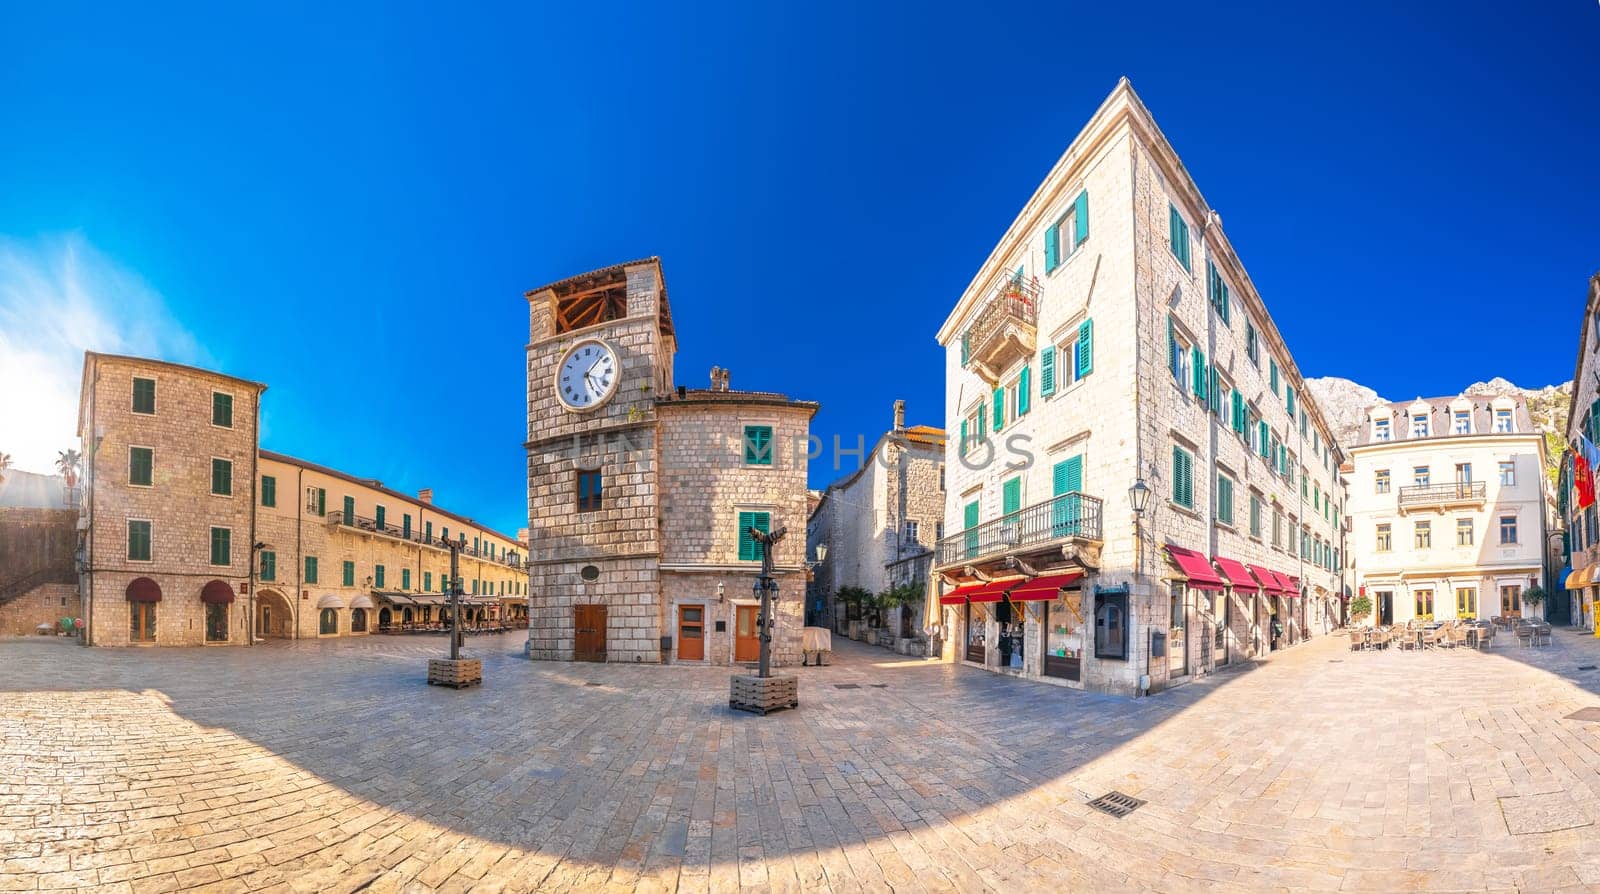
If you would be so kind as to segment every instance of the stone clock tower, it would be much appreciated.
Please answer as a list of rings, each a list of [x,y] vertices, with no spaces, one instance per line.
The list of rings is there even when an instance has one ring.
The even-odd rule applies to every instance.
[[[529,292],[531,328],[528,350],[529,618],[528,656],[535,659],[732,664],[755,660],[759,649],[758,608],[750,588],[763,558],[748,532],[789,527],[794,535],[780,541],[773,556],[779,588],[772,653],[778,664],[799,664],[804,588],[809,423],[819,406],[771,392],[731,390],[727,371],[714,371],[710,389],[678,387],[672,378],[676,341],[659,260],[652,257],[584,274]],[[779,350],[774,361],[797,367],[806,361]]]
[[[529,533],[530,615],[527,652],[531,658],[655,662],[661,659],[659,444],[656,398],[671,391],[675,336],[658,258],[647,258],[590,272],[530,291],[530,339],[527,351]]]

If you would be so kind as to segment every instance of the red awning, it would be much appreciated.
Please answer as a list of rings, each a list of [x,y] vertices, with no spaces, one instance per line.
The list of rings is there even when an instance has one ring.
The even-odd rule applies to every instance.
[[[961,586],[952,591],[941,596],[939,601],[943,605],[950,605],[965,604],[972,593],[984,588],[987,584],[975,583]]]
[[[1187,579],[1189,586],[1201,589],[1223,589],[1226,585],[1211,566],[1209,560],[1201,553],[1172,545],[1167,545],[1166,549],[1174,562]]]
[[[212,580],[203,587],[201,595],[202,603],[223,604],[234,602],[235,597],[234,590],[225,582],[220,580]]]
[[[1053,601],[1059,596],[1062,588],[1075,582],[1084,577],[1083,573],[1060,573],[1037,576],[1021,584],[1011,591],[1009,595],[1013,601]]]
[[[969,597],[972,603],[996,603],[1001,601],[1007,591],[1022,582],[1023,578],[1014,577],[1001,580],[991,581]]]
[[[162,598],[162,591],[157,583],[146,577],[141,577],[132,581],[128,586],[125,593],[127,600],[142,602],[159,602]]]
[[[1284,590],[1282,584],[1274,573],[1260,566],[1249,564],[1248,569],[1260,583],[1264,592],[1274,594],[1280,593]]]
[[[1219,566],[1222,576],[1232,585],[1235,590],[1244,591],[1258,591],[1261,587],[1245,568],[1244,564],[1236,560],[1223,557],[1213,557],[1213,561]]]
[[[1274,572],[1277,573],[1283,585],[1285,591],[1285,595],[1297,597],[1301,595],[1299,585],[1299,578],[1282,573]]]

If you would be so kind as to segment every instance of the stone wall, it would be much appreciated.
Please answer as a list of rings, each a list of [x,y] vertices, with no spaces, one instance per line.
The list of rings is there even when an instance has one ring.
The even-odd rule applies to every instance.
[[[45,624],[55,628],[62,617],[82,618],[82,605],[76,584],[51,583],[41,585],[30,590],[0,607],[0,636],[33,635],[40,624]]]

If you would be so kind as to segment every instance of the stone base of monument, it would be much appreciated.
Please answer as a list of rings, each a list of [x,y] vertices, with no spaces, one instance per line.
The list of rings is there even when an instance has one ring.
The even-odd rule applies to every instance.
[[[480,685],[482,681],[482,664],[480,659],[429,659],[427,684],[432,685],[446,686],[458,689]]]
[[[798,707],[798,678],[790,675],[776,675],[763,678],[756,675],[733,675],[730,681],[730,707],[763,715],[782,709]]]

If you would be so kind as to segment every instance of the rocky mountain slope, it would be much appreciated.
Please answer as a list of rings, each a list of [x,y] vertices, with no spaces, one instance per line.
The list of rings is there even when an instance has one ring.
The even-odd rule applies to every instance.
[[[1536,389],[1522,388],[1503,378],[1496,377],[1468,385],[1460,393],[1508,395],[1520,394],[1526,402],[1531,417],[1536,426],[1546,434],[1547,452],[1550,463],[1558,462],[1565,431],[1572,383],[1568,382]],[[1339,444],[1347,450],[1356,442],[1365,413],[1375,404],[1389,402],[1391,398],[1381,397],[1372,389],[1350,380],[1337,377],[1307,379],[1306,385],[1334,430],[1333,434]],[[1418,395],[1402,395],[1398,399],[1405,400]]]

